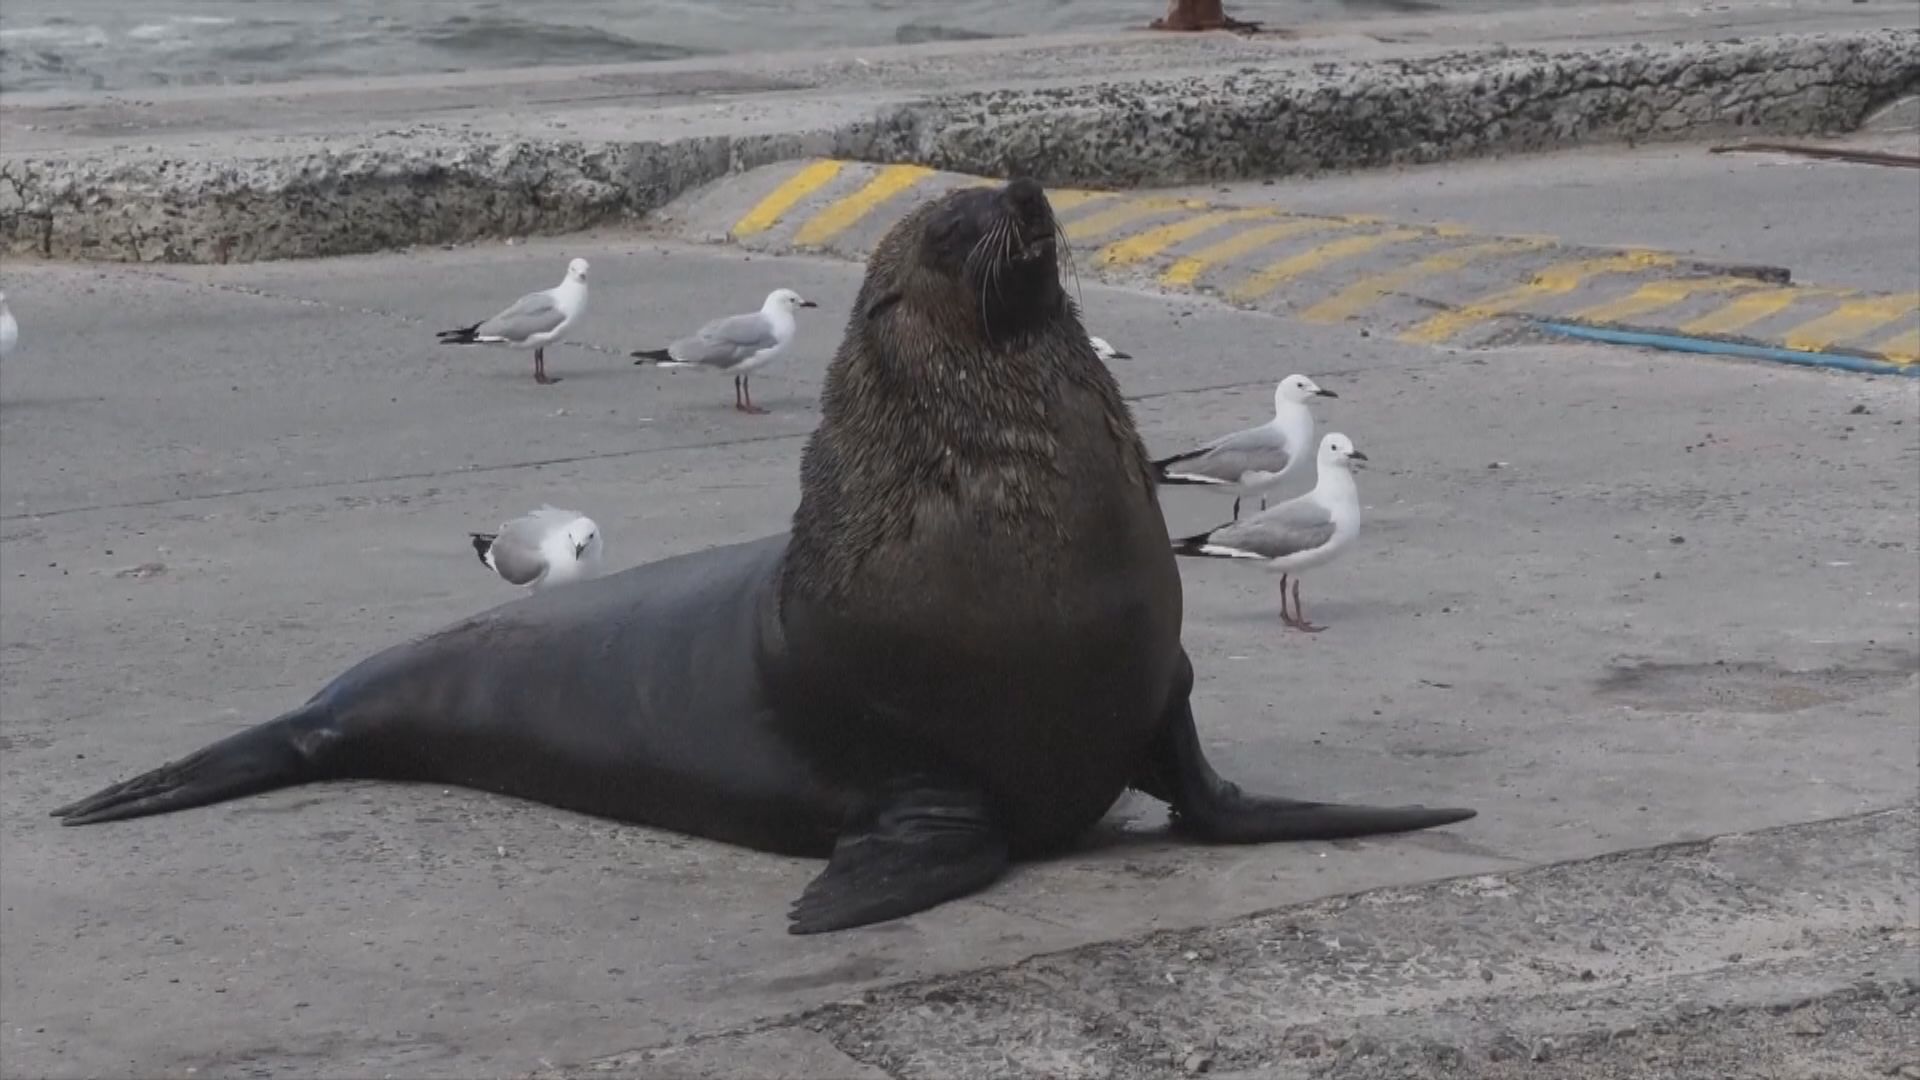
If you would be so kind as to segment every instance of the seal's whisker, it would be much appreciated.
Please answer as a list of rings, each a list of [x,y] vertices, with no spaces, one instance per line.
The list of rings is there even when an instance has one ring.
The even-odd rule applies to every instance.
[[[1010,257],[1012,241],[1012,223],[1004,218],[995,222],[982,237],[969,257],[969,263],[976,254],[985,259],[983,276],[976,270],[971,272],[981,277],[978,287],[980,315],[986,338],[991,343],[994,339],[989,300],[1004,300],[999,280],[1001,273]]]
[[[1076,303],[1084,308],[1084,299],[1081,289],[1081,283],[1073,251],[1065,230],[1056,219],[1054,222],[1052,236],[1057,247],[1063,255],[1068,274],[1074,285]]]

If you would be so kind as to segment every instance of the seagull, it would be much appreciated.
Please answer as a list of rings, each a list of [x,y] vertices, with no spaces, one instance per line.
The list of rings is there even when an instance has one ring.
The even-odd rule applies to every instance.
[[[603,544],[597,524],[585,515],[544,505],[539,509],[503,524],[497,533],[470,533],[472,545],[481,562],[511,584],[532,589],[599,576],[603,554]]]
[[[1321,388],[1305,375],[1289,375],[1277,385],[1274,396],[1274,418],[1265,424],[1226,435],[1200,446],[1153,462],[1159,483],[1178,485],[1210,485],[1236,492],[1233,515],[1237,521],[1241,497],[1259,493],[1265,510],[1265,494],[1293,471],[1312,442],[1314,422],[1306,401],[1315,396],[1337,398],[1336,393]]]
[[[1369,460],[1343,433],[1328,433],[1320,443],[1316,463],[1318,476],[1314,489],[1254,515],[1244,522],[1234,522],[1173,542],[1176,555],[1265,560],[1269,568],[1281,571],[1281,618],[1289,627],[1313,633],[1325,628],[1307,623],[1300,606],[1299,583],[1301,572],[1331,560],[1358,535],[1361,515],[1357,492],[1349,462]],[[1288,576],[1293,577],[1293,613],[1289,614],[1286,607]]]
[[[536,383],[543,385],[558,383],[560,378],[547,376],[544,370],[544,346],[558,341],[563,333],[575,324],[586,310],[588,297],[587,277],[589,265],[585,259],[575,258],[569,263],[563,283],[553,288],[528,294],[487,320],[463,328],[438,332],[439,343],[450,345],[502,345],[533,350]]]
[[[637,364],[654,363],[664,367],[701,366],[733,374],[736,394],[735,409],[752,414],[765,414],[768,410],[752,405],[750,391],[750,374],[781,356],[793,340],[797,329],[794,311],[819,306],[789,289],[781,288],[770,292],[758,312],[723,317],[710,321],[693,334],[673,342],[664,349],[633,351]]]
[[[15,352],[18,340],[19,332],[17,321],[7,305],[5,293],[0,291],[0,359]]]
[[[1113,360],[1131,360],[1132,356],[1117,349],[1104,339],[1097,336],[1089,335],[1089,341],[1097,355],[1102,361],[1109,362]]]

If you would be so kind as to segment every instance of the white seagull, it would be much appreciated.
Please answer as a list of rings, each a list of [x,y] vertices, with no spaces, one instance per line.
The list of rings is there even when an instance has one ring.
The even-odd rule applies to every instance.
[[[1308,624],[1300,607],[1299,580],[1302,571],[1327,563],[1357,537],[1362,514],[1349,462],[1368,460],[1343,433],[1329,433],[1322,439],[1317,456],[1317,481],[1313,490],[1261,512],[1242,522],[1234,522],[1174,542],[1177,555],[1264,560],[1269,569],[1281,571],[1281,619],[1289,626],[1313,633],[1325,628]],[[1287,578],[1293,576],[1293,613],[1287,612]]]
[[[1109,362],[1113,360],[1128,360],[1132,359],[1131,355],[1120,351],[1104,339],[1093,335],[1089,335],[1089,341],[1098,357],[1103,361]]]
[[[603,557],[603,543],[597,524],[585,515],[544,505],[539,509],[503,524],[497,533],[471,533],[472,545],[480,560],[508,583],[533,589],[599,576]]]
[[[525,295],[489,319],[463,328],[438,332],[439,343],[450,345],[496,345],[533,350],[536,382],[543,385],[557,383],[561,378],[547,376],[544,369],[544,347],[557,341],[585,312],[588,299],[588,261],[576,257],[569,263],[565,277],[559,286]]]
[[[794,339],[797,329],[795,310],[819,306],[790,289],[782,288],[770,292],[758,312],[715,318],[691,335],[675,341],[665,348],[632,352],[637,364],[654,363],[663,367],[705,367],[734,375],[736,410],[761,415],[768,411],[751,403],[750,374],[781,356]]]
[[[5,293],[0,291],[0,358],[10,355],[15,351],[18,342],[19,330],[17,322],[7,304]]]
[[[1320,388],[1306,375],[1294,374],[1279,382],[1274,393],[1274,418],[1261,425],[1222,436],[1201,446],[1154,461],[1159,484],[1216,486],[1236,493],[1233,515],[1237,521],[1241,498],[1255,493],[1264,496],[1296,468],[1312,444],[1314,421],[1307,403],[1314,396],[1337,398],[1336,393]]]

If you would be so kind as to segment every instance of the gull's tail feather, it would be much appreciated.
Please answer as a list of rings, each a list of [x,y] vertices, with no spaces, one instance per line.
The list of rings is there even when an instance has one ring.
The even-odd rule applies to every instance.
[[[659,349],[634,351],[630,355],[637,358],[636,365],[652,362],[664,366],[686,366],[672,359],[669,349],[664,348]]]
[[[1213,543],[1212,539],[1215,533],[1233,523],[1223,523],[1222,525],[1198,534],[1174,540],[1172,544],[1173,552],[1178,556],[1221,558],[1261,558],[1257,554]]]
[[[491,568],[491,564],[488,559],[488,554],[498,534],[474,532],[470,534],[472,545],[480,561]]]
[[[1225,481],[1216,478],[1177,471],[1173,467],[1180,463],[1194,459],[1207,452],[1205,447],[1172,455],[1152,461],[1157,483],[1164,485],[1222,485]]]
[[[440,344],[455,345],[476,344],[480,342],[478,331],[481,323],[476,323],[467,327],[449,330],[444,330],[437,333]]]
[[[338,753],[330,753],[338,733],[324,707],[314,701],[273,721],[244,730],[186,756],[51,811],[65,825],[82,825],[164,813],[229,800],[270,790],[345,775],[333,764],[343,760]]]

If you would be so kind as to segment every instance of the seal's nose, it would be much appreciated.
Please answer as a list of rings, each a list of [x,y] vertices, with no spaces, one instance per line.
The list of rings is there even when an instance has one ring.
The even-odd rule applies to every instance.
[[[1042,185],[1030,178],[1019,177],[1011,180],[1005,185],[1004,194],[1008,205],[1024,220],[1032,222],[1044,221],[1050,218],[1051,214]]]

